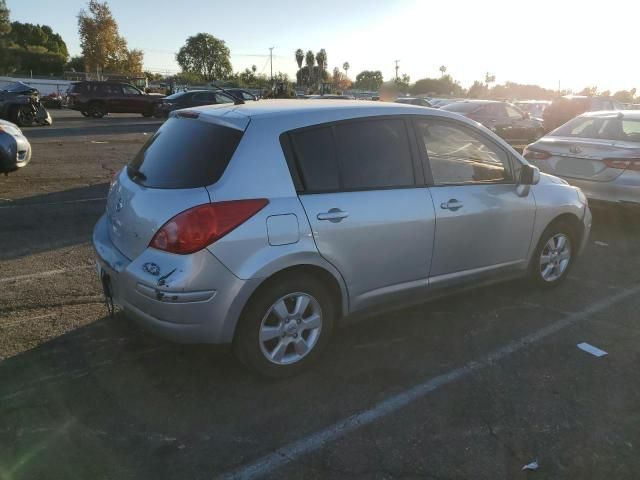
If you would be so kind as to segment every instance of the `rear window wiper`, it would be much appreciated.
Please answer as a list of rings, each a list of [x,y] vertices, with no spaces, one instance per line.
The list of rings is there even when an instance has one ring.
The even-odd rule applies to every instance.
[[[137,167],[130,165],[128,165],[128,169],[133,179],[137,178],[143,181],[147,179],[146,175],[140,171]]]

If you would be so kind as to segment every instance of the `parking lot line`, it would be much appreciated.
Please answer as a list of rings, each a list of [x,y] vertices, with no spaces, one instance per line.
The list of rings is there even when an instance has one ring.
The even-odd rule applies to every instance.
[[[640,285],[636,285],[631,288],[624,289],[606,299],[592,304],[583,310],[570,314],[562,319],[493,351],[461,367],[429,379],[387,399],[370,408],[350,416],[308,436],[293,442],[265,455],[253,462],[216,477],[221,480],[251,479],[261,477],[296,460],[302,456],[315,451],[349,433],[383,418],[401,409],[440,388],[469,375],[529,346],[614,305],[640,292]]]
[[[95,197],[93,198],[81,199],[77,199],[67,200],[55,202],[26,203],[5,205],[0,205],[0,209],[11,209],[24,207],[45,206],[52,206],[68,204],[79,203],[87,203],[101,201],[105,201],[108,197]]]
[[[73,267],[65,269],[57,269],[41,272],[29,274],[26,274],[9,277],[0,278],[0,284],[33,279],[53,276],[70,272],[94,268],[96,268],[92,265],[81,266]]]

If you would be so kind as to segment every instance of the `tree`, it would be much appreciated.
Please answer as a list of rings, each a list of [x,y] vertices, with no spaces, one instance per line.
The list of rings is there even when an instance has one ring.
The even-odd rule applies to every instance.
[[[618,101],[622,103],[634,103],[635,99],[636,90],[637,89],[633,88],[629,91],[625,90],[618,91],[613,94],[613,98]]]
[[[85,72],[85,61],[83,56],[73,56],[65,66],[65,70],[76,72]]]
[[[206,81],[220,80],[225,78],[232,73],[232,69],[230,59],[230,51],[225,42],[208,33],[200,33],[187,39],[185,45],[181,48],[176,56],[177,62],[185,72],[191,72],[200,74]]]
[[[324,48],[320,49],[316,55],[316,60],[318,65],[322,70],[326,69],[327,65],[327,54]]]
[[[315,63],[315,56],[314,51],[308,50],[305,55],[305,63],[306,71],[300,71],[300,76],[304,82],[297,82],[309,86],[313,83],[313,75],[314,71],[313,71]]]
[[[409,89],[410,80],[410,76],[407,74],[402,74],[400,77],[395,79],[395,83],[398,87],[401,92],[406,93]]]
[[[6,5],[6,0],[0,0],[0,35],[5,35],[11,31],[10,16],[10,12]]]
[[[441,65],[439,68],[440,73],[441,71],[441,76],[444,76],[447,70],[447,67],[445,65]]]
[[[255,64],[251,66],[251,70],[254,75],[255,75],[257,71],[257,67]]]
[[[298,69],[301,69],[304,61],[305,55],[302,49],[298,48],[295,53],[295,57],[297,65],[298,65]]]
[[[0,68],[7,72],[21,71],[40,75],[61,74],[68,57],[67,47],[61,36],[57,34],[48,26],[17,22],[12,22],[10,26],[10,31],[2,36],[0,40]]]
[[[128,51],[126,40],[119,33],[118,26],[106,2],[102,3],[97,0],[90,0],[87,6],[89,11],[82,9],[78,15],[78,20],[80,43],[85,61],[85,68],[89,71],[99,70],[104,71],[111,70],[119,72],[128,72],[128,68],[141,66],[134,73],[142,72],[143,53],[139,50]]]
[[[349,76],[348,75],[348,71],[350,67],[350,66],[349,62],[344,62],[342,66],[343,70],[345,71],[345,75]]]
[[[383,82],[383,76],[380,70],[374,71],[370,71],[366,70],[359,73],[356,77],[356,81],[353,88],[364,90],[378,90]]]
[[[351,87],[351,82],[344,72],[343,74],[338,67],[334,67],[332,78],[333,87],[335,91],[343,92]]]
[[[495,83],[496,77],[495,75],[488,72],[486,72],[485,75],[485,82],[487,85],[487,86],[492,83]]]
[[[596,86],[588,86],[579,92],[579,95],[592,96],[598,95],[598,87]]]
[[[468,90],[467,95],[470,98],[483,98],[487,96],[488,92],[488,88],[485,83],[480,81],[476,80]]]

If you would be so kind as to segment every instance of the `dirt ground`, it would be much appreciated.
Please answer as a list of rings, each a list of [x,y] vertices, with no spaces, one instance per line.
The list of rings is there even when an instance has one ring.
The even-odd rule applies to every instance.
[[[121,315],[107,317],[95,271],[90,239],[93,226],[103,210],[109,181],[116,170],[126,164],[157,125],[137,117],[115,116],[97,124],[66,111],[50,131],[28,130],[34,151],[32,163],[23,171],[0,179],[0,470],[0,479],[209,479],[213,478],[504,479],[634,479],[640,477],[640,273],[640,218],[637,213],[595,212],[593,236],[566,283],[554,291],[540,291],[523,282],[497,284],[339,328],[320,364],[305,375],[275,383],[259,379],[240,366],[225,347],[171,345],[142,332]],[[609,353],[599,359],[575,347],[585,341]],[[534,459],[540,464],[536,473],[520,470]]]

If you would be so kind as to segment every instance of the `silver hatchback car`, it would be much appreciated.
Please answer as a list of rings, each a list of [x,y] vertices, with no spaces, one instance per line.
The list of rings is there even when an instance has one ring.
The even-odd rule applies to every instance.
[[[190,343],[232,343],[237,356],[253,369],[272,378],[295,374],[315,359],[325,346],[335,325],[347,316],[420,302],[464,285],[484,283],[528,274],[540,286],[553,286],[562,281],[585,244],[591,227],[591,214],[583,193],[560,179],[540,173],[501,139],[474,122],[453,113],[394,103],[283,100],[176,111],[116,178],[110,189],[106,212],[95,227],[93,239],[105,292],[132,319],[153,333],[174,341]]]
[[[590,200],[621,205],[640,206],[640,111],[605,111],[585,113],[573,119],[527,147],[523,153],[526,158],[545,172],[559,176],[567,180],[570,184],[580,187]]]

